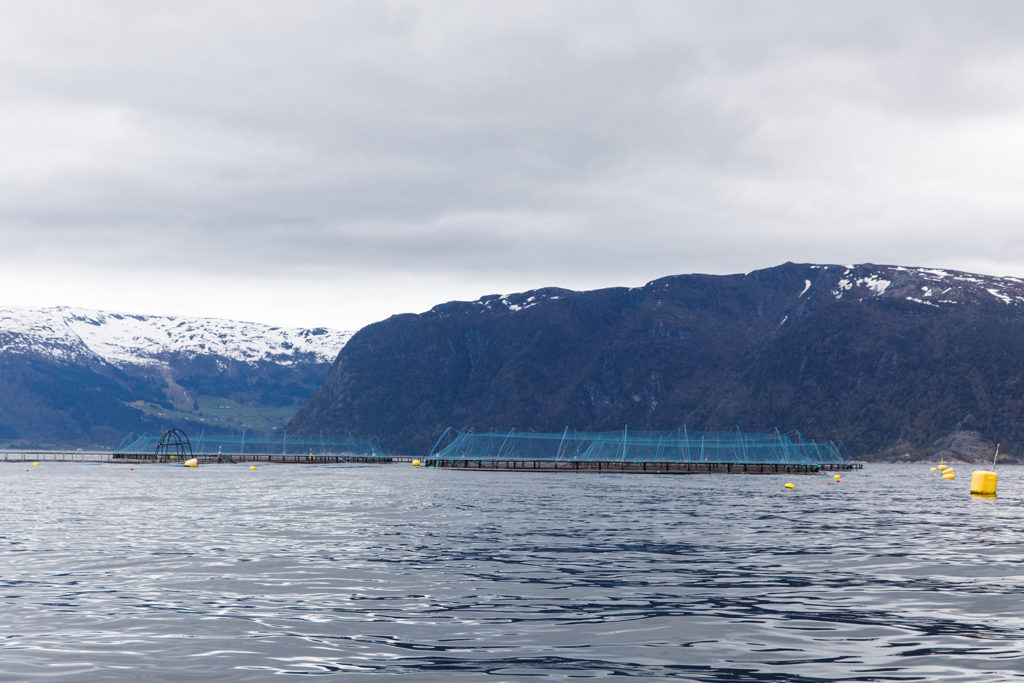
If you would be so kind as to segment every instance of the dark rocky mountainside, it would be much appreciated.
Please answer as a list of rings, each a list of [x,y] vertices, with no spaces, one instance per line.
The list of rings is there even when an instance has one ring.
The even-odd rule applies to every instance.
[[[424,453],[446,427],[538,430],[673,429],[685,424],[692,429],[799,430],[811,438],[839,440],[854,457],[949,455],[987,457],[998,440],[1007,454],[1024,451],[1024,281],[932,269],[874,265],[824,266],[790,263],[740,276],[681,275],[663,278],[638,288],[615,288],[584,292],[550,289],[440,305],[421,315],[398,315],[360,330],[338,355],[322,388],[288,424],[289,433],[346,432],[378,435],[391,450]]]

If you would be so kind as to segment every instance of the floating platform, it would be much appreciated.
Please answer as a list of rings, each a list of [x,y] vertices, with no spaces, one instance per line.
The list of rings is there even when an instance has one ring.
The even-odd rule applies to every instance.
[[[451,437],[446,446],[441,444],[452,432],[447,431],[424,460],[423,466],[467,470],[611,472],[663,474],[736,473],[757,474],[811,473],[860,469],[862,465],[853,463],[836,444],[805,439],[799,432],[741,433],[738,428],[733,432],[690,432],[685,428],[672,431],[570,432],[567,428],[563,433],[507,432],[475,433],[467,430]]]
[[[393,456],[349,454],[322,454],[316,455],[256,453],[234,454],[235,455],[202,453],[185,456],[158,456],[154,454],[126,453],[106,451],[30,450],[2,450],[0,454],[0,462],[64,462],[154,464],[182,463],[190,457],[194,457],[200,464],[223,463],[261,463],[305,464],[364,463],[390,464],[394,461]]]
[[[668,462],[558,461],[487,460],[439,459],[428,459],[422,465],[426,467],[479,471],[574,472],[660,474],[698,474],[721,473],[744,474],[812,474],[824,471],[846,471],[863,469],[863,463],[789,464],[767,463],[690,463]]]
[[[219,463],[253,463],[308,464],[341,463],[373,463],[388,464],[392,462],[392,456],[377,456],[354,454],[316,454],[312,455],[256,453],[236,454],[200,454],[191,455],[201,464]],[[186,457],[180,456],[161,457],[149,454],[127,453],[113,453],[111,457],[112,461],[137,463],[158,462],[183,462]]]

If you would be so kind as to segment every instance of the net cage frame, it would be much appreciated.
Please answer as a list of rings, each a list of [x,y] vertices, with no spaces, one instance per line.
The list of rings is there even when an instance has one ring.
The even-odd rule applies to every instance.
[[[160,437],[156,445],[152,450],[155,457],[161,461],[179,458],[185,459],[193,457],[192,446],[188,436],[181,430],[177,428],[173,428],[164,432]]]
[[[305,455],[332,456],[389,457],[378,438],[347,435],[289,436],[285,433],[280,434],[240,433],[209,433],[203,432],[193,437],[188,444],[188,455],[276,455],[299,456]],[[188,437],[179,429],[172,429],[159,436],[146,433],[126,436],[115,450],[117,454],[165,457],[158,449],[165,436],[177,431],[188,442]],[[166,455],[181,456],[177,451],[169,451]]]
[[[784,465],[821,465],[850,463],[840,447],[831,441],[823,442],[804,438],[799,432],[780,433],[777,429],[772,432],[743,433],[738,429],[728,432],[690,432],[685,428],[668,431],[639,431],[579,432],[566,429],[560,433],[521,432],[514,429],[507,432],[464,430],[454,435],[445,446],[440,445],[451,430],[442,435],[428,456],[428,460],[467,461],[516,461],[713,464]]]

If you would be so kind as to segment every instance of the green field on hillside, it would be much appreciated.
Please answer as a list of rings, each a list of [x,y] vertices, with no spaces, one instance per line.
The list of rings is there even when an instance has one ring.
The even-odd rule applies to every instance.
[[[169,420],[183,420],[206,423],[214,427],[235,431],[249,430],[263,432],[269,432],[284,425],[294,414],[300,406],[247,406],[222,397],[210,396],[201,396],[197,398],[198,410],[189,410],[172,408],[142,401],[132,402],[130,406],[152,416]]]

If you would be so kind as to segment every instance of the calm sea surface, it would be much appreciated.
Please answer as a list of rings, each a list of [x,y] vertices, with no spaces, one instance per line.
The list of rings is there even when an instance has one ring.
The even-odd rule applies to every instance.
[[[968,495],[970,468],[961,466],[956,482],[942,481],[925,466],[870,466],[835,483],[825,476],[671,476],[452,472],[392,466],[206,466],[194,471],[180,467],[45,463],[38,467],[0,463],[0,680],[250,680],[319,675],[354,681],[399,678],[414,681],[520,681],[626,677],[642,680],[737,681],[1000,681],[1024,676],[1024,469],[1001,468],[998,500],[975,500]]]

